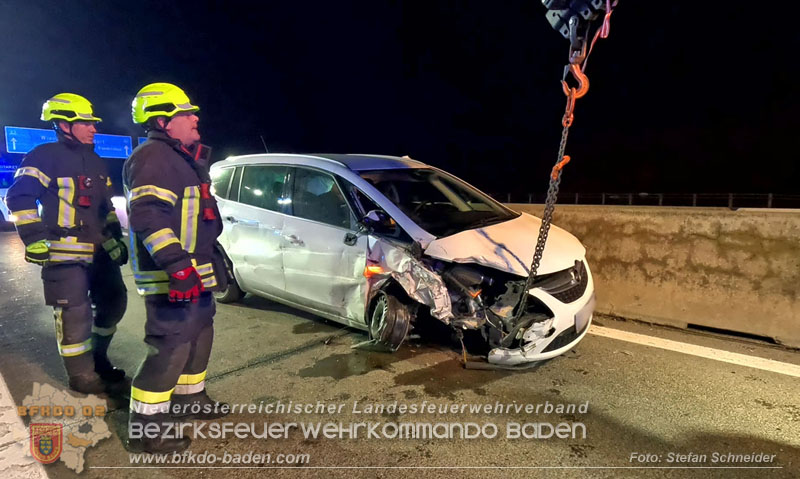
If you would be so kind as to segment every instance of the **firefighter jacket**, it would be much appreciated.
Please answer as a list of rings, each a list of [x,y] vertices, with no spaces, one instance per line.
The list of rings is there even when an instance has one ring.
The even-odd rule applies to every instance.
[[[9,210],[17,217],[16,226],[22,241],[27,245],[40,240],[48,240],[50,252],[49,263],[91,263],[95,252],[105,240],[111,237],[121,238],[122,234],[111,200],[113,189],[104,161],[94,151],[94,145],[83,144],[59,134],[58,142],[40,145],[29,152],[16,172],[13,185],[9,188],[6,199]]]
[[[131,263],[138,292],[142,295],[167,294],[170,274],[194,265],[207,291],[223,290],[227,285],[227,274],[221,254],[216,248],[217,238],[222,231],[222,225],[215,199],[209,193],[210,178],[207,169],[178,141],[159,131],[150,131],[147,141],[137,147],[123,167],[123,180],[128,198],[131,248]]]

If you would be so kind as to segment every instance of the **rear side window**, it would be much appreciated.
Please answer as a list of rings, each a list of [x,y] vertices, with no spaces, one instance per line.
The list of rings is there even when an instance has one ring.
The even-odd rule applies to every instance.
[[[211,173],[212,183],[212,194],[224,199],[227,199],[230,188],[230,183],[234,168],[225,168],[216,170]]]
[[[282,195],[288,171],[288,167],[282,166],[254,165],[256,166],[245,166],[242,174],[241,185],[239,192],[239,202],[268,210],[281,212],[283,209]]]
[[[351,211],[343,194],[337,183],[331,175],[323,172],[302,168],[297,168],[295,174],[292,202],[292,214],[297,217],[311,220],[347,229],[351,227]]]

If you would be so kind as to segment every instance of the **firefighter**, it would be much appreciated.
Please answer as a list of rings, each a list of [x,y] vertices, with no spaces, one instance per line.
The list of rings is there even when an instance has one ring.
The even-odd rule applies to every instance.
[[[33,149],[24,159],[7,194],[7,206],[17,217],[16,228],[25,246],[25,260],[42,266],[45,304],[53,306],[58,347],[69,379],[69,387],[78,392],[95,394],[128,391],[124,371],[110,365],[107,352],[118,322],[123,317],[127,304],[127,294],[119,267],[127,262],[128,254],[120,225],[111,202],[112,184],[103,160],[93,151],[96,123],[102,120],[94,115],[91,103],[84,97],[70,93],[62,93],[52,97],[43,104],[41,120],[52,123],[57,135],[58,142],[43,144]]]
[[[141,89],[132,102],[133,121],[147,130],[147,141],[137,147],[123,167],[123,180],[128,196],[133,270],[138,292],[144,296],[146,311],[145,338],[149,351],[132,383],[129,430],[129,449],[156,453],[179,451],[187,448],[191,440],[184,438],[143,437],[138,433],[151,424],[162,426],[175,420],[214,419],[223,416],[219,404],[208,397],[205,387],[206,370],[212,346],[215,305],[211,291],[222,290],[227,286],[227,274],[222,257],[216,246],[216,240],[223,228],[215,200],[209,191],[210,181],[207,165],[209,148],[199,143],[197,108],[182,90],[173,84],[153,83]]]

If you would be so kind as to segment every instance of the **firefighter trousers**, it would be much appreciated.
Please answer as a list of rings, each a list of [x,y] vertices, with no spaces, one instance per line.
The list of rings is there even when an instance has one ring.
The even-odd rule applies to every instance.
[[[168,413],[173,395],[186,395],[199,393],[205,390],[205,377],[213,341],[213,317],[215,313],[215,303],[212,293],[204,292],[196,303],[170,303],[165,295],[153,295],[145,298],[146,313],[145,342],[148,346],[148,353],[132,382],[131,397],[131,411],[136,412],[143,421],[149,417]]]
[[[59,264],[49,264],[43,267],[41,275],[43,282],[45,304],[53,306],[58,349],[69,377],[90,376],[95,375],[95,360],[93,354],[89,354],[93,349],[93,333],[100,352],[105,359],[106,351],[117,325],[124,315],[127,304],[127,291],[122,279],[120,267],[109,258],[105,250],[95,253],[92,264],[77,263]]]

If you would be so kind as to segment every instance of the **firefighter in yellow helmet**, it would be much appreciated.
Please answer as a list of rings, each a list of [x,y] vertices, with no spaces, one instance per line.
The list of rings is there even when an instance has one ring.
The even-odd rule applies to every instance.
[[[227,278],[223,260],[215,245],[222,227],[215,199],[210,193],[210,179],[207,167],[209,149],[199,143],[197,108],[179,87],[167,83],[153,83],[139,90],[132,104],[133,121],[147,129],[147,141],[137,147],[123,167],[123,181],[128,194],[132,266],[138,292],[144,296],[146,311],[145,338],[150,350],[132,382],[129,429],[129,449],[157,453],[180,451],[189,446],[189,438],[165,438],[160,434],[146,434],[147,431],[169,432],[169,427],[160,427],[178,420],[221,418],[227,406],[209,399],[205,389],[206,370],[212,346],[215,305],[211,292],[226,288]]]
[[[119,267],[128,261],[128,254],[111,200],[112,186],[105,163],[94,151],[95,124],[102,120],[94,115],[91,103],[83,96],[62,92],[43,103],[41,120],[51,122],[57,133],[57,142],[40,145],[28,153],[17,172],[6,199],[9,208],[17,217],[16,228],[26,248],[25,260],[41,265],[45,303],[53,307],[58,345],[69,380],[70,389],[85,393],[128,392],[124,371],[113,367],[106,354],[117,324],[123,316],[127,305],[127,295]]]

